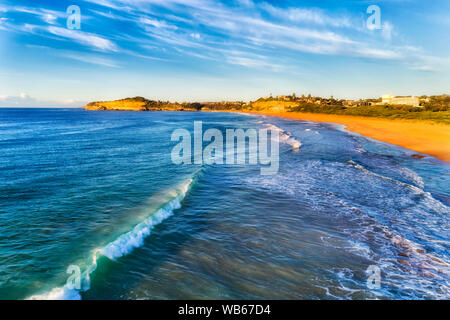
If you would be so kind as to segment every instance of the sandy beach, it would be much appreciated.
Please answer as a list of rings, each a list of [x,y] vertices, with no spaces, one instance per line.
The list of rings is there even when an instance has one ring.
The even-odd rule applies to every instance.
[[[292,119],[313,121],[331,123],[335,123],[345,125],[347,130],[378,140],[407,148],[414,151],[432,156],[443,161],[450,161],[450,126],[426,121],[398,119],[394,120],[377,118],[324,114],[281,112],[279,113],[263,113],[266,115]]]

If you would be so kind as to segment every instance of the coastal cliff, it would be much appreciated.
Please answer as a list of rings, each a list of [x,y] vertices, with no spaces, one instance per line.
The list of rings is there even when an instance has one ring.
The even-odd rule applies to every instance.
[[[85,109],[88,110],[103,110],[101,111],[109,110],[113,110],[136,111],[143,111],[147,110],[147,100],[143,98],[138,97],[134,98],[129,98],[118,100],[112,101],[108,101],[92,102],[86,105]]]
[[[118,100],[110,101],[106,101],[92,102],[86,105],[85,108],[86,110],[107,111],[159,111],[163,110],[180,111],[184,109],[181,105],[174,103],[158,101],[149,100],[142,97],[135,97],[133,98],[129,98]]]
[[[181,103],[172,103],[168,101],[157,101],[151,100],[141,97],[133,97],[119,100],[92,102],[85,106],[85,110],[108,111],[243,111],[266,112],[278,112],[291,111],[292,108],[298,107],[298,103],[285,101],[273,100],[266,101],[260,100],[248,103],[232,101],[233,102],[211,102],[197,103],[199,102],[189,103],[185,102]]]
[[[421,107],[416,107],[408,105],[381,105],[372,99],[360,100],[354,105],[350,105],[348,100],[337,100],[333,98],[309,97],[291,96],[285,96],[262,98],[248,103],[240,101],[202,102],[175,102],[150,100],[142,97],[137,97],[111,101],[91,102],[85,106],[85,110],[118,111],[217,111],[271,113],[289,112],[355,116],[372,117],[390,119],[427,120],[450,125],[450,95],[432,96],[421,99],[425,101]]]

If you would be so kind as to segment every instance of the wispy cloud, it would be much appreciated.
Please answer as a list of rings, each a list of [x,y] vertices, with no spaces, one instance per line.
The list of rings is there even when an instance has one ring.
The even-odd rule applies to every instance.
[[[256,51],[268,61],[277,56],[277,64],[283,63],[275,52],[281,50],[312,54],[345,56],[384,60],[401,60],[409,50],[398,45],[394,48],[387,48],[385,42],[392,41],[396,35],[394,24],[385,20],[378,41],[374,31],[362,30],[361,16],[352,16],[348,14],[330,14],[321,9],[312,7],[281,7],[265,2],[254,2],[250,0],[236,1],[234,5],[208,0],[141,0],[137,2],[126,0],[84,0],[99,6],[89,11],[99,16],[111,18],[112,22],[121,21],[135,25],[140,29],[129,29],[132,33],[120,32],[120,35],[114,35],[122,44],[123,48],[119,50],[119,45],[104,35],[91,33],[79,30],[69,30],[56,24],[57,20],[66,14],[41,8],[15,7],[15,10],[39,16],[48,26],[23,25],[19,29],[25,32],[45,31],[48,35],[67,40],[73,41],[98,51],[127,53],[134,52],[135,56],[152,56],[145,52],[138,52],[126,47],[140,42],[144,46],[154,40],[166,46],[190,48],[193,56],[219,58],[225,46],[238,47],[242,48],[246,46],[251,50]],[[234,64],[247,60],[224,56],[224,61]],[[262,64],[249,62],[240,64],[254,67]],[[164,8],[164,14],[159,14],[159,8]],[[0,28],[7,28],[4,22]]]
[[[231,64],[236,65],[247,67],[262,69],[267,70],[271,70],[277,72],[281,71],[281,70],[285,69],[283,66],[272,63],[274,62],[269,61],[263,57],[242,56],[238,55],[232,55],[232,54],[227,56],[226,61]]]
[[[61,55],[59,56],[70,59],[90,64],[96,65],[113,68],[119,68],[119,66],[117,62],[111,59],[106,58],[101,56],[88,54],[77,52],[64,52],[59,54]]]
[[[239,2],[241,7],[234,8],[207,0],[192,0],[188,1],[174,0],[161,1],[151,0],[141,0],[140,4],[150,4],[156,6],[170,7],[173,16],[177,14],[191,17],[191,20],[229,39],[236,46],[248,45],[253,46],[255,51],[268,46],[274,50],[281,47],[285,50],[326,55],[340,55],[385,60],[390,59],[397,60],[402,57],[401,49],[384,49],[382,43],[366,43],[367,34],[363,33],[358,36],[360,27],[354,22],[354,18],[347,16],[330,16],[322,10],[315,8],[282,8],[266,3],[256,4],[250,1]],[[197,32],[183,27],[178,28],[166,21],[141,18],[140,22],[144,24],[145,31],[152,37],[174,46],[182,46],[217,52],[220,47],[220,42],[214,42],[204,41],[201,45],[191,40],[198,39]],[[393,26],[386,21],[382,34],[385,40],[391,40],[393,33]],[[225,57],[229,63],[241,62],[249,67],[262,65],[248,60]],[[126,5],[128,1],[118,0],[112,0],[107,3],[111,6]],[[353,37],[349,37],[347,32],[343,32],[341,28],[353,30]],[[269,20],[260,16],[268,13],[273,19]],[[243,8],[253,7],[251,11],[239,9]]]
[[[168,24],[166,21],[162,20],[153,19],[142,17],[138,20],[144,25],[147,26],[151,26],[157,28],[161,28],[172,29],[176,30],[177,28],[177,26]]]
[[[65,17],[65,13],[53,10],[49,10],[44,8],[32,8],[28,7],[14,6],[15,7],[10,7],[6,9],[9,11],[24,13],[29,14],[37,16],[44,22],[48,24],[56,24],[58,18],[63,18]]]
[[[353,25],[350,18],[345,16],[332,16],[328,15],[322,10],[315,8],[278,8],[266,3],[261,4],[261,8],[266,11],[273,16],[278,18],[282,20],[287,20],[293,23],[298,24],[313,24],[321,26],[344,27],[352,27]]]
[[[75,41],[81,44],[85,45],[104,51],[118,51],[117,45],[111,41],[98,35],[81,31],[82,30],[71,30],[64,28],[52,26],[45,28],[49,33],[66,39]]]
[[[19,95],[15,96],[0,95],[0,107],[26,107],[30,108],[37,107],[80,107],[86,104],[86,101],[81,101],[74,99],[69,98],[60,100],[41,100],[33,97],[26,93],[20,93]]]

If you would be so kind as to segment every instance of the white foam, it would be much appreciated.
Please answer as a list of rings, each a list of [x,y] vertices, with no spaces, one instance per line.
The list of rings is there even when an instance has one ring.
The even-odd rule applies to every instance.
[[[267,124],[266,127],[271,130],[279,133],[281,143],[282,142],[291,145],[294,151],[298,151],[301,147],[302,143],[291,136],[291,134],[272,124]]]
[[[414,182],[419,188],[423,189],[424,187],[424,182],[423,180],[417,173],[410,169],[405,167],[402,167],[402,175],[408,179]]]
[[[75,289],[70,289],[66,286],[62,287],[55,288],[48,292],[42,294],[34,295],[28,298],[27,300],[81,300],[81,296],[79,291]]]
[[[390,181],[398,185],[404,186],[415,193],[424,197],[423,202],[429,208],[444,214],[449,214],[449,208],[442,203],[431,195],[431,193],[425,191],[415,185],[414,185],[399,181],[398,180],[375,173],[356,163],[352,160],[348,161],[348,163],[357,169],[369,175],[377,177],[386,180]],[[414,171],[407,169],[410,176],[414,175],[414,181],[415,183],[423,185],[423,181]]]
[[[348,249],[355,254],[365,258],[369,260],[373,258],[373,255],[371,250],[370,247],[365,244],[364,243],[351,240],[349,240],[350,246]]]
[[[418,244],[395,233],[389,231],[387,227],[385,227],[384,230],[385,235],[390,239],[392,243],[403,250],[403,254],[409,258],[412,266],[416,265],[420,267],[421,270],[426,269],[436,271],[447,276],[450,275],[450,263],[443,258],[440,258],[430,253],[427,253],[423,247]],[[432,276],[435,278],[440,278],[438,274],[434,273]],[[411,260],[411,259],[415,259],[421,263],[419,264]]]
[[[194,180],[190,179],[178,189],[178,196],[170,201],[142,222],[137,225],[130,231],[122,235],[102,248],[93,251],[91,264],[86,271],[82,275],[82,287],[79,289],[72,289],[67,285],[55,288],[47,292],[31,296],[26,300],[81,300],[81,293],[90,289],[90,275],[96,270],[98,257],[101,255],[105,256],[113,260],[128,254],[134,249],[143,245],[145,239],[151,232],[154,227],[172,215],[176,209],[181,208],[181,202],[185,197]]]
[[[183,188],[180,195],[168,203],[142,222],[135,226],[133,230],[124,234],[100,250],[101,253],[107,257],[114,260],[131,252],[135,248],[142,246],[146,237],[150,234],[153,228],[164,220],[174,214],[174,210],[181,208],[181,202],[184,198],[187,191],[192,182],[192,178]]]

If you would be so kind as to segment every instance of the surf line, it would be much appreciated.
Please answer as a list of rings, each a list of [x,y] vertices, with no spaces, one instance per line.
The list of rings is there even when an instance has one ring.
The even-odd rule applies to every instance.
[[[294,151],[298,151],[301,146],[300,142],[292,138],[290,134],[273,125],[267,125],[266,128],[257,130],[252,128],[245,129],[225,129],[225,138],[222,130],[214,128],[209,128],[203,133],[203,121],[194,121],[193,138],[191,132],[186,129],[179,128],[173,131],[171,138],[171,142],[178,142],[173,148],[171,154],[172,163],[176,165],[192,165],[190,164],[200,165],[205,164],[210,165],[214,164],[219,165],[260,165],[260,171],[261,175],[274,175],[278,173],[279,167],[279,141],[290,145]],[[205,142],[209,144],[203,148]]]
[[[97,267],[97,262],[101,255],[113,260],[119,258],[128,254],[138,247],[142,246],[146,237],[150,235],[153,228],[169,217],[173,215],[175,210],[180,209],[183,201],[196,180],[198,173],[203,169],[199,169],[194,173],[193,177],[189,179],[179,187],[177,189],[178,195],[172,199],[159,209],[149,216],[143,221],[135,226],[131,231],[123,234],[113,241],[101,248],[93,251],[91,264],[81,276],[78,281],[70,281],[75,279],[71,276],[64,286],[54,288],[50,291],[28,297],[27,300],[81,300],[81,293],[89,290],[91,282],[90,279],[91,274],[94,273]]]

